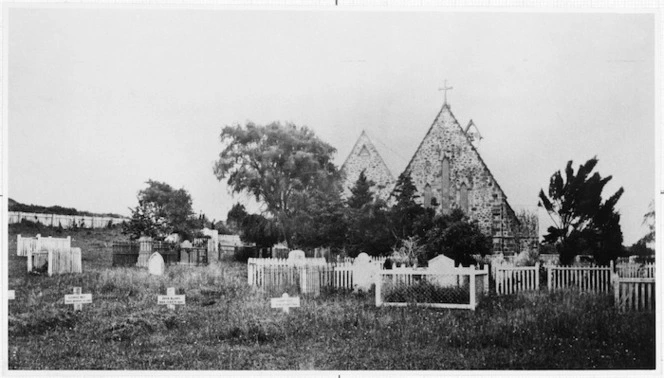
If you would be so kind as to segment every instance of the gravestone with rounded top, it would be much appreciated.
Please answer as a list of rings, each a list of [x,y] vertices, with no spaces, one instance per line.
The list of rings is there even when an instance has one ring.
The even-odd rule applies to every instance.
[[[288,260],[290,261],[294,261],[299,260],[304,261],[306,258],[305,252],[301,250],[292,250],[294,251],[290,251],[288,255]]]
[[[362,291],[370,291],[371,285],[375,283],[375,276],[379,267],[378,265],[372,263],[370,257],[365,253],[360,253],[355,259],[352,266],[353,278],[353,287],[355,292]]]
[[[148,270],[150,274],[160,276],[164,274],[165,268],[165,264],[163,258],[161,254],[154,252],[150,257],[148,261]]]

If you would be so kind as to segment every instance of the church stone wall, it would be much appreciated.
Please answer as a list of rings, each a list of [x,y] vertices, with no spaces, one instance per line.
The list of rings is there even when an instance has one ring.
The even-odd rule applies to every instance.
[[[343,184],[343,194],[347,199],[351,194],[350,189],[354,186],[361,172],[364,170],[367,178],[375,183],[372,189],[377,198],[387,200],[395,184],[395,180],[376,149],[364,131],[363,131],[350,154],[342,166],[341,171],[345,178]]]
[[[419,199],[424,206],[430,206],[429,198],[435,198],[438,205],[437,211],[446,212],[455,207],[461,207],[471,220],[476,220],[484,234],[493,236],[493,253],[501,252],[508,254],[517,252],[518,246],[514,238],[514,229],[518,222],[513,211],[507,202],[507,198],[501,189],[451,112],[448,105],[444,106],[406,169],[410,174],[418,191]],[[444,158],[448,160],[450,171],[446,174],[443,162]],[[462,200],[463,191],[467,191],[467,201]],[[425,195],[425,187],[429,186],[430,195]],[[449,175],[449,184],[442,178]]]

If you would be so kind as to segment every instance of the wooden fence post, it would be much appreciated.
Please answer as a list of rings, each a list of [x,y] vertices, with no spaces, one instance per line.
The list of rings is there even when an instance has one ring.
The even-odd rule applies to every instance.
[[[476,279],[475,275],[476,271],[473,271],[469,273],[469,276],[470,304],[470,308],[474,311],[477,304],[476,301],[476,296],[475,283]]]
[[[535,265],[535,290],[538,291],[539,291],[540,276],[540,264],[538,261]]]
[[[620,296],[620,285],[619,281],[618,276],[617,274],[612,275],[612,276],[614,295],[614,306],[617,306],[621,311]]]
[[[382,278],[381,271],[378,271],[376,275],[375,290],[375,298],[376,306],[378,307],[382,305],[382,296],[381,298],[382,292],[381,294],[382,288]]]
[[[549,291],[551,291],[553,290],[552,285],[552,269],[553,269],[551,265],[550,265],[546,267],[547,269],[547,286]]]
[[[52,276],[53,272],[53,250],[49,248],[48,251],[48,257],[47,261],[48,267],[47,265],[48,275],[49,277]]]

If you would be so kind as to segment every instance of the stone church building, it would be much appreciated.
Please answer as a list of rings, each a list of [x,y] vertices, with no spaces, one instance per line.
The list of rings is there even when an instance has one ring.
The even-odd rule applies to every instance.
[[[343,194],[347,199],[351,194],[350,190],[354,185],[363,170],[367,179],[374,182],[372,189],[376,197],[387,201],[396,182],[390,171],[364,130],[362,132],[350,153],[340,170],[345,175],[345,180],[343,186]]]
[[[464,129],[459,123],[452,113],[449,105],[446,101],[404,171],[409,173],[418,192],[420,201],[424,207],[435,207],[438,213],[447,213],[456,207],[460,208],[473,220],[477,221],[483,233],[493,238],[493,253],[513,254],[520,250],[516,235],[519,223],[514,211],[508,202],[507,197],[478,152],[476,145],[482,137],[472,120]],[[396,182],[364,131],[341,169],[346,175],[344,186],[345,194],[350,195],[350,189],[363,169],[367,177],[378,184],[375,189],[377,196],[387,200]]]

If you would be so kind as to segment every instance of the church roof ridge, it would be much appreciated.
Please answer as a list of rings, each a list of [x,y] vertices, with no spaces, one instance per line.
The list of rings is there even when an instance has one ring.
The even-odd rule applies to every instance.
[[[394,177],[391,171],[385,162],[382,156],[367,133],[366,129],[362,129],[362,131],[360,135],[353,146],[344,162],[340,167],[340,171],[343,171],[346,164],[350,159],[353,155],[357,148],[360,141],[365,140],[365,144],[368,144],[375,151],[378,158],[380,162],[389,175],[391,180],[394,180]]]
[[[497,187],[503,195],[504,201],[510,211],[515,214],[515,213],[511,206],[507,200],[507,196],[504,191],[487,165],[484,161],[480,153],[470,141],[465,131],[461,126],[457,119],[452,112],[449,104],[445,102],[423,138],[411,158],[403,172],[409,172],[411,164],[417,155],[423,144],[435,126],[439,124],[439,120],[446,109],[455,125],[463,132],[472,150],[477,156],[480,162],[484,167]]]

